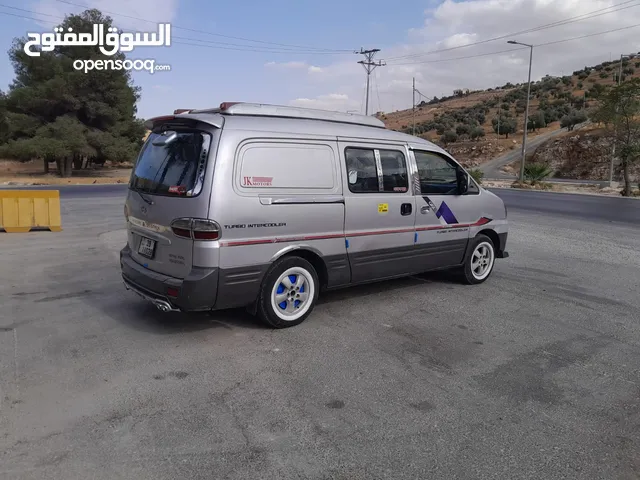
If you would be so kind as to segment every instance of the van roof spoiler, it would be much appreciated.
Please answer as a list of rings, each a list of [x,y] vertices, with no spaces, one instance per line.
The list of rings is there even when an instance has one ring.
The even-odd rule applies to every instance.
[[[318,120],[320,120],[381,128],[387,128],[383,121],[371,116],[331,111],[298,107],[240,102],[224,102],[217,108],[198,110],[190,110],[188,114],[208,114],[259,116]]]

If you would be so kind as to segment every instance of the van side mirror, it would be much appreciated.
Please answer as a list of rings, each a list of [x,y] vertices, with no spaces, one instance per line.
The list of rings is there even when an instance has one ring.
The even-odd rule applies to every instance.
[[[466,195],[468,191],[469,184],[468,177],[467,173],[463,170],[458,168],[457,173],[457,179],[458,191],[460,195]]]

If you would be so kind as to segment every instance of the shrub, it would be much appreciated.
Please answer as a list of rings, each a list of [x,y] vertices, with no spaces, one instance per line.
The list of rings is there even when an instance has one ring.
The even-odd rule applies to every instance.
[[[583,88],[583,82],[578,82],[577,85],[578,88],[581,89]]]
[[[623,70],[623,74],[628,75],[633,75],[635,71],[636,70],[632,67],[628,67],[624,69]]]
[[[639,62],[635,62],[635,66],[636,68],[640,68],[640,60]]]
[[[473,139],[477,139],[485,136],[485,132],[483,128],[478,126],[478,127],[473,128],[470,133],[470,137]]]
[[[547,165],[538,163],[530,163],[525,165],[524,172],[524,177],[531,182],[532,185],[534,185],[552,174],[553,172]]]
[[[509,110],[510,106],[507,102],[501,104],[501,109],[507,111]]]
[[[480,169],[474,169],[476,168],[469,170],[468,172],[472,178],[477,182],[475,183],[481,184],[484,174]]]
[[[601,74],[600,72],[600,78],[604,79],[608,77],[608,74],[606,72],[602,72]]]
[[[583,80],[587,78],[588,76],[588,74],[586,73],[582,73],[578,75],[578,79],[581,80]]]
[[[459,124],[456,128],[456,134],[460,136],[469,134],[471,129],[468,125],[464,124]]]
[[[445,145],[451,143],[456,142],[458,138],[458,136],[455,131],[449,130],[448,130],[440,137],[441,143],[442,141]]]

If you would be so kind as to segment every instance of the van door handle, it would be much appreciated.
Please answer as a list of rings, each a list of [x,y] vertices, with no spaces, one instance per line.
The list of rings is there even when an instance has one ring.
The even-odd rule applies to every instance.
[[[401,215],[406,216],[406,215],[410,215],[412,212],[412,204],[408,203],[403,203],[401,206]]]
[[[425,214],[429,213],[430,209],[430,207],[428,206],[422,206],[420,212],[422,213],[420,214]]]

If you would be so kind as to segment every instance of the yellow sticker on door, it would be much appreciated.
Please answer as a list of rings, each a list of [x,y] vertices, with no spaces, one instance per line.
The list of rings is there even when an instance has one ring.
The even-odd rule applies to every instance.
[[[378,213],[387,213],[388,211],[388,204],[386,203],[381,203],[379,204],[378,205]]]

